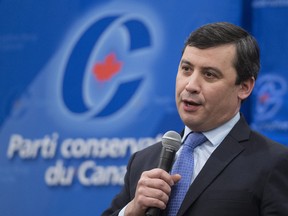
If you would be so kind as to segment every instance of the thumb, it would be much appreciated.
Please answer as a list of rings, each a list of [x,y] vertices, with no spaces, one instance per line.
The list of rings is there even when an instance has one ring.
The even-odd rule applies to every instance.
[[[181,175],[177,174],[171,176],[173,181],[174,181],[174,185],[175,184],[181,179]]]

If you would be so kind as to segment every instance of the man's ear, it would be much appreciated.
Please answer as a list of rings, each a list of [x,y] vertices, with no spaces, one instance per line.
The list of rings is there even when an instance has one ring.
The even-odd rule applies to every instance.
[[[238,94],[239,99],[243,100],[242,101],[246,99],[251,93],[254,87],[255,83],[255,79],[254,77],[250,77],[248,80],[244,81],[240,84],[240,86]]]

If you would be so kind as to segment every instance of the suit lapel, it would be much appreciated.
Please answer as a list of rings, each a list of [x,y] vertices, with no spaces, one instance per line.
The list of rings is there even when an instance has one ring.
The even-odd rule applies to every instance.
[[[188,209],[195,201],[201,194],[217,177],[233,160],[236,157],[245,149],[240,143],[245,140],[249,139],[250,129],[247,124],[243,118],[241,118],[224,140],[212,154],[190,187],[182,204],[177,215],[179,216],[184,214]],[[241,131],[241,133],[238,132]]]

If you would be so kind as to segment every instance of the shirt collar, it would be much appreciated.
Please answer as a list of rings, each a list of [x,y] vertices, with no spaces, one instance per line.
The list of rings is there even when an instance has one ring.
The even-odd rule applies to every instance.
[[[213,146],[216,146],[220,144],[228,134],[237,122],[239,121],[240,117],[239,111],[234,117],[225,123],[220,126],[209,131],[203,132],[203,133]],[[184,141],[186,137],[192,130],[185,126],[184,134],[182,138],[182,142]]]

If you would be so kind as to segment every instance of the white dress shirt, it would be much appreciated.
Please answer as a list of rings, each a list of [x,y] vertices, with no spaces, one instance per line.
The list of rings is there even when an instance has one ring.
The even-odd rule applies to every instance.
[[[220,144],[239,120],[240,116],[239,111],[234,117],[227,122],[220,126],[212,130],[202,133],[206,136],[207,140],[207,141],[200,145],[195,148],[193,153],[194,155],[194,170],[191,183],[192,183],[199,173],[213,152]],[[183,143],[187,136],[191,131],[187,126],[185,126],[183,138],[182,136],[182,143]],[[125,216],[124,213],[127,205],[119,212],[118,216]],[[181,146],[180,148],[177,152],[175,158],[177,161],[177,157],[182,149]]]
[[[220,126],[212,130],[203,133],[207,139],[207,141],[200,145],[195,148],[193,153],[194,155],[194,169],[192,179],[192,183],[199,173],[213,152],[220,144],[239,120],[240,119],[240,115],[238,112],[234,117],[227,122]],[[186,125],[184,132],[184,136],[182,137],[182,141],[183,143],[187,136],[191,131],[191,129],[189,129]],[[180,148],[176,154],[176,161],[178,156],[182,148]]]

